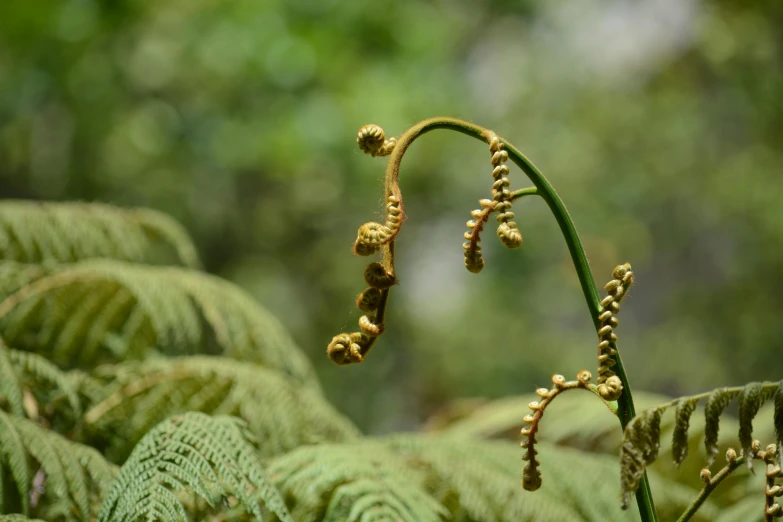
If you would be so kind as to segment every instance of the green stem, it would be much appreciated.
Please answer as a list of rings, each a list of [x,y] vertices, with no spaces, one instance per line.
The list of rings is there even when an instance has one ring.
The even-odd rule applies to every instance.
[[[709,481],[700,492],[698,496],[680,517],[676,522],[685,522],[689,521],[702,505],[715,488],[738,467],[744,463],[744,457],[741,456],[731,461],[714,476]]]
[[[511,192],[510,200],[514,201],[528,195],[538,195],[538,189],[535,187],[526,187],[528,188],[521,189]]]
[[[598,315],[602,312],[599,294],[584,250],[572,220],[559,196],[546,178],[519,150],[506,140],[499,137],[504,144],[511,160],[526,174],[537,190],[537,194],[544,199],[558,223],[568,248],[592,319],[597,331],[599,325]],[[391,154],[386,172],[386,187],[387,197],[393,193],[400,193],[398,184],[400,163],[405,152],[412,142],[421,135],[436,129],[448,129],[462,133],[488,143],[494,133],[477,125],[455,118],[439,117],[422,121],[405,132],[398,140]],[[636,414],[630,386],[618,351],[614,358],[616,363],[614,368],[623,385],[623,392],[618,401],[618,417],[623,429]],[[647,476],[645,472],[635,496],[643,522],[658,522]]]

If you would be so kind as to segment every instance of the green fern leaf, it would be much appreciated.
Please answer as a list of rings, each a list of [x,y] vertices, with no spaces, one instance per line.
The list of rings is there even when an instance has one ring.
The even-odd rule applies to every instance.
[[[108,260],[93,260],[59,268],[22,288],[0,303],[0,331],[9,343],[16,347],[41,353],[60,366],[88,368],[100,363],[123,359],[141,359],[156,353],[171,355],[203,353],[217,353],[262,363],[268,367],[282,371],[304,385],[317,388],[313,370],[309,362],[275,319],[239,288],[218,278],[199,272],[180,268],[143,266]]]
[[[27,420],[0,412],[0,469],[9,471],[18,493],[19,506],[0,506],[0,511],[6,512],[16,507],[28,516],[32,512],[48,520],[89,521],[94,514],[94,508],[105,495],[107,486],[115,474],[115,468],[93,449],[70,441]],[[45,491],[35,505],[30,501],[34,474],[43,477]]]
[[[217,357],[200,356],[132,362],[98,368],[96,375],[108,381],[101,392],[101,399],[84,416],[85,424],[106,435],[111,447],[105,452],[114,460],[125,457],[129,448],[157,423],[172,415],[192,411],[237,416],[246,421],[250,429],[259,440],[263,456],[277,455],[301,445],[327,441],[345,441],[357,438],[360,434],[350,421],[334,409],[318,392],[302,387],[284,375],[255,364]]]
[[[109,258],[134,262],[160,264],[179,264],[197,268],[200,263],[194,246],[182,226],[164,214],[149,209],[122,209],[107,205],[91,203],[46,203],[6,200],[0,202],[0,259],[36,264],[48,262],[55,263],[69,263],[90,258]]]
[[[423,467],[429,474],[428,484],[432,484],[430,493],[452,513],[450,520],[464,520],[488,522],[535,520],[540,521],[573,520],[578,518],[578,513],[573,507],[551,497],[549,488],[541,494],[531,494],[521,489],[519,485],[521,462],[518,445],[495,442],[480,442],[460,437],[398,435],[387,438],[386,444],[405,462],[416,467]],[[554,487],[559,482],[556,478],[552,483]]]
[[[401,522],[440,522],[447,514],[444,508],[424,490],[426,474],[418,470],[404,467],[396,456],[378,444],[357,443],[343,445],[323,445],[302,447],[275,459],[269,464],[268,473],[289,503],[293,517],[298,522],[343,522],[347,520],[366,522],[373,520],[393,520]],[[384,513],[390,518],[375,518]]]
[[[732,390],[724,387],[714,390],[707,399],[705,406],[705,445],[708,464],[712,464],[718,451],[718,438],[719,434],[720,418],[726,408],[739,394],[741,390],[737,389]]]
[[[0,405],[7,404],[13,414],[19,416],[24,416],[23,395],[23,389],[18,370],[11,359],[10,352],[0,338]]]
[[[293,522],[280,495],[263,473],[263,463],[252,443],[253,439],[245,423],[241,420],[225,416],[213,417],[200,413],[193,412],[171,418],[153,428],[139,443],[121,469],[102,507],[99,518],[100,522],[134,521],[142,519],[167,521],[188,520],[186,510],[176,493],[189,491],[205,500],[212,506],[228,495],[234,496],[259,520],[263,520],[261,506],[265,506],[284,522]]]
[[[657,458],[660,441],[660,419],[663,413],[672,406],[677,405],[678,411],[675,420],[673,443],[675,461],[680,463],[679,456],[684,457],[690,420],[690,414],[700,400],[706,397],[705,412],[704,441],[706,449],[708,464],[712,463],[718,451],[718,438],[720,418],[728,405],[735,399],[739,398],[739,438],[743,451],[748,455],[753,436],[753,421],[766,401],[776,396],[782,383],[751,383],[741,388],[720,388],[708,393],[678,399],[645,411],[641,413],[629,423],[625,430],[621,454],[621,480],[624,504],[628,504],[630,494],[636,491],[645,468]],[[775,419],[778,420],[783,402],[775,400]]]
[[[753,439],[752,435],[753,429],[753,420],[761,407],[766,401],[774,396],[779,386],[773,387],[765,386],[761,383],[750,383],[741,392],[738,399],[739,407],[739,423],[740,421],[739,436],[740,442],[744,455],[750,455]],[[746,464],[750,468],[752,465],[752,460],[748,459]]]
[[[482,441],[469,437],[405,434],[378,439],[364,439],[345,444],[302,447],[272,460],[268,469],[269,475],[286,498],[292,514],[297,522],[318,522],[325,520],[366,520],[380,512],[390,516],[388,520],[417,521],[444,519],[453,522],[556,522],[571,520],[594,522],[635,520],[636,514],[622,511],[617,504],[616,485],[611,481],[591,478],[616,475],[620,467],[615,457],[596,455],[543,443],[540,448],[547,471],[543,487],[535,493],[526,492],[518,486],[521,465],[518,445],[500,441]],[[658,494],[666,503],[658,508],[662,516],[673,518],[684,510],[696,495],[696,491],[651,473]],[[716,515],[715,507],[707,502],[697,520],[706,522]],[[406,484],[409,490],[391,488],[398,484]],[[420,509],[412,519],[411,511]]]
[[[0,515],[0,522],[46,522],[39,519],[31,519],[23,515],[17,514],[11,514],[9,515]]]
[[[684,461],[687,456],[688,450],[688,432],[690,425],[690,419],[700,399],[687,398],[676,402],[676,420],[672,438],[672,451],[675,463],[679,465]]]

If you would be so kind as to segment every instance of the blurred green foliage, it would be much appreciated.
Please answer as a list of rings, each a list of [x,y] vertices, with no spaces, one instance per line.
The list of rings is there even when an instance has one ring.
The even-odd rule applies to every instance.
[[[620,350],[634,387],[677,395],[783,375],[779,344],[783,331],[783,148],[783,3],[771,0],[753,2],[692,0],[552,2],[399,1],[386,3],[301,0],[169,0],[28,0],[0,2],[0,196],[53,200],[89,200],[157,208],[181,220],[195,238],[207,268],[241,284],[282,320],[316,365],[329,397],[364,428],[377,433],[416,425],[451,398],[475,395],[494,397],[527,392],[556,372],[570,375],[595,365],[596,338],[559,231],[542,201],[526,199],[514,208],[525,242],[519,251],[505,252],[489,234],[483,246],[488,267],[478,276],[464,270],[460,236],[476,200],[488,196],[491,184],[488,150],[460,135],[433,132],[414,146],[403,164],[401,180],[408,218],[398,242],[398,287],[392,296],[386,333],[363,365],[339,369],[325,358],[325,345],[337,332],[354,329],[358,314],[352,298],[364,288],[361,274],[365,261],[349,254],[357,226],[381,214],[383,160],[360,155],[353,133],[371,121],[395,136],[426,116],[450,115],[478,122],[512,141],[542,169],[565,200],[583,238],[597,281],[609,280],[612,266],[630,260],[638,281],[621,315]],[[527,186],[520,171],[511,170],[512,188]]]

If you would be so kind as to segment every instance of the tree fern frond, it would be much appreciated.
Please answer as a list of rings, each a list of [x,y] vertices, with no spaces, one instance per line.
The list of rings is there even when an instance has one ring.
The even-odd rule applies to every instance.
[[[18,506],[0,505],[0,511],[6,512],[20,510],[27,515],[33,513],[52,522],[61,520],[72,521],[89,521],[94,514],[94,508],[104,496],[116,470],[94,449],[70,441],[27,420],[0,412],[0,469],[7,470],[18,493]],[[37,475],[42,477],[44,492],[34,503],[31,499],[31,492]]]
[[[293,517],[297,522],[339,522],[348,521],[365,522],[387,520],[403,522],[440,522],[447,514],[446,510],[425,491],[426,474],[411,467],[405,467],[398,457],[377,443],[357,442],[343,445],[322,445],[301,447],[273,460],[268,467],[269,475],[288,501]]]
[[[176,494],[187,490],[204,499],[213,506],[229,495],[237,499],[259,520],[263,520],[262,504],[284,522],[293,522],[280,495],[264,474],[262,461],[252,443],[253,439],[245,423],[241,420],[225,416],[213,417],[200,413],[193,412],[171,418],[154,427],[139,443],[121,469],[101,510],[99,522],[150,520],[188,520],[185,508]]]
[[[6,200],[0,202],[0,258],[25,263],[69,263],[90,258],[109,258],[141,263],[162,264],[179,264],[192,267],[201,266],[196,251],[183,226],[164,214],[150,209],[123,209],[98,203],[43,203],[23,201]]]
[[[706,398],[704,438],[708,464],[711,464],[718,451],[718,438],[720,418],[728,405],[737,398],[739,404],[739,440],[744,454],[748,455],[752,441],[753,422],[764,403],[777,396],[781,387],[781,382],[750,383],[743,387],[733,388],[720,388],[710,392],[690,397],[680,398],[642,412],[628,424],[625,430],[621,454],[621,480],[625,506],[630,496],[637,488],[646,466],[656,459],[660,442],[660,420],[663,413],[673,406],[677,407],[673,437],[673,449],[676,462],[681,462],[680,457],[684,458],[690,415],[700,400]],[[779,407],[783,407],[783,401],[775,400],[775,417],[778,421],[780,414]],[[776,424],[777,437],[781,436]]]
[[[301,445],[326,441],[345,441],[357,438],[359,433],[353,424],[329,404],[320,393],[302,387],[282,374],[254,364],[219,357],[197,356],[133,362],[99,368],[95,374],[108,380],[101,393],[102,398],[84,416],[85,423],[100,432],[110,433],[108,454],[112,459],[121,458],[153,426],[169,416],[189,411],[233,415],[243,419],[259,441],[264,456],[277,455]]]
[[[432,494],[453,514],[449,520],[461,520],[474,522],[553,521],[578,519],[578,512],[573,506],[554,499],[546,492],[540,495],[532,495],[520,488],[519,481],[522,464],[517,445],[500,442],[481,442],[464,438],[434,436],[399,435],[389,437],[386,441],[387,446],[409,464],[427,470]]]
[[[367,509],[393,510],[400,505],[428,504],[435,500],[449,512],[444,519],[453,522],[558,522],[566,520],[580,520],[594,522],[634,520],[635,514],[621,511],[617,501],[616,483],[606,477],[617,476],[619,465],[614,457],[595,455],[543,443],[541,449],[547,464],[547,480],[537,493],[523,491],[519,485],[521,466],[518,446],[501,441],[482,441],[465,437],[406,434],[377,439],[365,439],[345,444],[302,447],[272,460],[268,469],[269,475],[286,498],[295,521],[347,520],[332,517],[332,506],[343,506],[339,516]],[[662,515],[673,518],[687,506],[696,494],[695,490],[652,473],[652,477],[666,504],[658,508]],[[401,491],[387,493],[382,501],[372,493],[352,494],[365,489],[362,485],[348,491],[346,486],[361,480],[377,482],[388,490],[390,484],[404,483],[419,492],[409,491],[410,501],[389,500]],[[706,522],[717,513],[709,502],[696,520]],[[398,513],[388,520],[410,520],[409,513]],[[424,511],[412,520],[427,520]],[[363,500],[365,494],[373,498]]]
[[[154,353],[171,355],[221,352],[226,355],[258,362],[287,374],[307,386],[317,387],[311,365],[277,321],[241,289],[223,280],[200,272],[174,267],[153,267],[108,260],[93,260],[62,267],[23,287],[0,303],[0,330],[8,342],[14,346],[41,353],[57,364],[66,367],[93,367],[96,363],[128,358],[138,359]]]

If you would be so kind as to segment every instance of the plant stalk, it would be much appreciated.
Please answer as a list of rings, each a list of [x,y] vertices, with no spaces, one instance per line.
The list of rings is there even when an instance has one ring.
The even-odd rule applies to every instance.
[[[513,162],[526,174],[537,190],[537,194],[547,203],[561,230],[570,254],[596,331],[599,326],[599,316],[602,311],[599,294],[583,247],[572,220],[559,196],[546,178],[519,150],[506,140],[499,137]],[[436,129],[447,129],[459,132],[488,143],[493,133],[485,128],[459,119],[446,117],[436,117],[421,122],[412,127],[399,138],[391,154],[386,172],[386,196],[400,192],[398,186],[400,163],[405,152],[412,142],[419,136]],[[636,414],[630,386],[618,351],[614,357],[615,363],[614,370],[622,382],[623,390],[618,402],[618,418],[623,429]],[[636,493],[637,504],[643,522],[658,522],[646,471]]]

